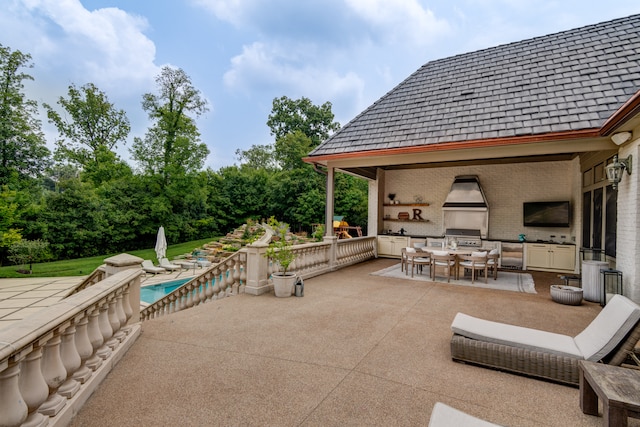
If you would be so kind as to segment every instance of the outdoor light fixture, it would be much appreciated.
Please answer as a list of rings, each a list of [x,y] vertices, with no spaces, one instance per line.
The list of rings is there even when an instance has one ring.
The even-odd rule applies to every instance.
[[[617,145],[620,145],[626,142],[631,139],[633,133],[626,131],[623,132],[619,132],[611,136],[611,140]]]
[[[621,181],[623,174],[623,170],[627,169],[626,170],[630,176],[632,169],[632,157],[630,154],[627,158],[619,160],[617,153],[613,158],[613,163],[607,165],[605,169],[608,181],[612,183],[613,190],[617,190],[618,183]]]

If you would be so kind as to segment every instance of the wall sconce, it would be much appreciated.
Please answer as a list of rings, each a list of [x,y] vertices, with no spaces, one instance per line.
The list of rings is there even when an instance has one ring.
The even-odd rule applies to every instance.
[[[608,179],[612,184],[613,189],[617,190],[618,183],[621,181],[623,174],[623,170],[627,169],[626,170],[630,176],[632,169],[632,157],[630,154],[627,158],[619,160],[617,153],[613,158],[613,163],[609,164],[605,167],[606,174]]]

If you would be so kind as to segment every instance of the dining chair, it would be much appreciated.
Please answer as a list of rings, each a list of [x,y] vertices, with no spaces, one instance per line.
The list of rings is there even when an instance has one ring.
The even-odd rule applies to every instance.
[[[447,282],[449,283],[453,271],[454,279],[457,279],[457,259],[455,254],[451,254],[447,251],[431,251],[431,272],[432,280],[436,281],[435,280],[436,275],[438,267],[442,267],[446,270]]]
[[[498,249],[493,249],[488,253],[487,257],[487,261],[488,269],[492,272],[494,280],[497,280],[498,268],[499,260],[500,256],[499,251]]]
[[[401,272],[404,271],[407,276],[408,274],[408,260],[410,255],[416,253],[416,249],[412,247],[406,247],[401,249]]]
[[[475,251],[468,255],[463,255],[465,254],[458,255],[459,262],[458,265],[465,268],[471,270],[471,283],[473,283],[477,273],[476,272],[483,269],[484,273],[485,283],[487,283],[488,273],[488,256],[487,252],[481,251]]]
[[[421,250],[416,250],[416,252],[409,255],[411,266],[411,277],[414,277],[414,267],[417,272],[422,273],[424,266],[428,266],[430,275],[431,273],[431,256],[430,252]]]

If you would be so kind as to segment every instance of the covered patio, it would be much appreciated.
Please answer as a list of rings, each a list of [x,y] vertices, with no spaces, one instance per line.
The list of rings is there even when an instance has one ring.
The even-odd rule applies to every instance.
[[[534,272],[537,294],[487,289],[428,281],[422,282],[371,275],[399,261],[390,259],[375,259],[305,280],[305,297],[280,299],[268,294],[258,298],[243,294],[144,322],[141,336],[72,421],[72,426],[197,425],[426,425],[435,402],[441,402],[498,424],[514,426],[602,426],[602,418],[582,414],[579,405],[579,389],[454,362],[450,358],[451,320],[460,311],[474,316],[572,335],[583,329],[601,310],[599,304],[586,302],[579,306],[560,305],[550,300],[549,285],[561,282],[555,273]],[[629,425],[640,425],[635,419]]]

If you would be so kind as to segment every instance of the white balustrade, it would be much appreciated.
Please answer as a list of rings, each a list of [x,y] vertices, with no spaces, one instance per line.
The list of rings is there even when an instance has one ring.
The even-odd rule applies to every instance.
[[[91,363],[98,350],[105,347],[105,339],[112,338],[127,327],[123,340],[124,345],[117,340],[124,353],[139,335],[140,324],[126,324],[130,319],[139,318],[124,299],[129,298],[131,287],[139,287],[141,271],[129,270],[115,274],[76,293],[63,300],[32,315],[0,331],[0,407],[0,426],[42,426],[53,424],[65,425],[97,386],[115,362],[103,363],[103,358]],[[114,354],[110,348],[109,353],[104,355],[106,361]],[[108,317],[109,306],[112,308],[112,318]]]

